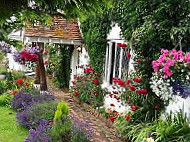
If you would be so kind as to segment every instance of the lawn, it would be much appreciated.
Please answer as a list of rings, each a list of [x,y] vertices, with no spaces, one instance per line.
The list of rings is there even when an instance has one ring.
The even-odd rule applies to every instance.
[[[7,71],[6,67],[4,65],[0,64],[0,74]]]
[[[28,129],[27,129],[23,127],[18,126],[18,125],[15,118],[16,113],[12,110],[6,107],[0,107],[0,142],[23,142],[25,138],[28,134]]]

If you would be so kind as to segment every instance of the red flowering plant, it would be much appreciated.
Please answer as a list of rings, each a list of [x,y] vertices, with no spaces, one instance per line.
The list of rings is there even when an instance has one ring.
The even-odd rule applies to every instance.
[[[130,121],[129,120],[133,123],[144,121],[145,119],[150,120],[154,118],[160,113],[157,112],[160,112],[162,104],[159,101],[159,99],[155,98],[151,95],[150,96],[149,92],[144,85],[144,81],[137,73],[135,74],[131,74],[128,79],[124,80],[117,78],[113,78],[113,83],[114,81],[115,86],[111,87],[113,88],[113,92],[109,92],[109,96],[112,98],[123,101],[128,106],[130,106],[130,108],[127,112],[127,114],[124,114],[121,116],[117,118],[119,119]],[[123,88],[123,91],[119,92],[114,90],[120,90],[117,88]]]
[[[101,89],[101,73],[98,73],[93,69],[89,66],[90,67],[84,67],[84,74],[82,75],[75,75],[74,78],[75,80],[72,81],[72,90],[73,94],[80,102],[90,104],[94,106],[94,107],[98,107],[103,105],[104,95],[105,95],[105,91]]]

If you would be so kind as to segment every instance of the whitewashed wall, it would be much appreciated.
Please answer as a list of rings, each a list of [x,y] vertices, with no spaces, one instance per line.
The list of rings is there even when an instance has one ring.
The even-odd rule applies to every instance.
[[[12,49],[11,53],[7,53],[7,57],[6,57],[8,61],[8,66],[10,70],[22,71],[26,71],[26,67],[25,66],[20,64],[20,63],[14,61],[13,53],[17,51],[16,50],[14,47],[11,47],[11,51]]]
[[[189,123],[190,121],[190,97],[186,98],[182,98],[179,96],[175,96],[173,97],[173,101],[171,101],[169,105],[166,107],[166,112],[164,113],[176,112],[180,112],[182,109],[182,113],[183,111],[187,116],[189,119]]]
[[[80,48],[75,47],[74,51],[73,51],[71,60],[71,64],[70,68],[71,68],[70,86],[72,86],[72,83],[71,83],[74,79],[74,75],[79,74],[77,75],[81,74],[80,75],[84,73],[84,69],[80,68],[78,68],[79,66],[84,65],[84,66],[89,64],[89,56],[85,48],[83,47],[78,47]]]

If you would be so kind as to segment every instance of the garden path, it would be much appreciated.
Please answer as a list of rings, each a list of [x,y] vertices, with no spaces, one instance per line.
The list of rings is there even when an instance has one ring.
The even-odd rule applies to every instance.
[[[116,137],[114,132],[115,132],[114,128],[109,125],[103,121],[97,116],[92,115],[91,113],[86,111],[82,106],[74,101],[74,99],[70,93],[66,93],[66,92],[59,89],[55,87],[55,86],[48,78],[48,81],[49,91],[53,92],[53,93],[58,100],[63,100],[68,103],[68,104],[70,108],[71,115],[73,115],[77,117],[78,119],[83,120],[87,122],[88,122],[89,126],[94,130],[93,136],[91,141],[94,142],[122,142]]]

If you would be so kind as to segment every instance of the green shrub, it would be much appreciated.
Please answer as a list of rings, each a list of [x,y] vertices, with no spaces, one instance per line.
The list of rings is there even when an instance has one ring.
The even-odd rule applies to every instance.
[[[166,120],[162,120],[161,118],[150,123],[141,123],[135,124],[130,123],[130,121],[126,121],[125,119],[118,118],[118,119],[115,124],[123,138],[128,139],[129,139],[133,142],[142,142],[144,138],[152,137],[155,141],[160,142],[189,142],[190,140],[190,129],[187,118],[182,113],[178,113],[174,115],[173,114],[169,114],[166,116]]]
[[[8,86],[6,81],[4,80],[0,80],[0,95],[7,91],[8,90]]]
[[[28,118],[29,122],[33,123],[31,124],[33,125],[31,126],[36,128],[39,124],[40,126],[40,121],[42,120],[46,120],[50,122],[53,121],[54,116],[56,109],[57,103],[54,101],[50,101],[52,102],[47,102],[39,103],[32,105],[29,109],[27,115],[28,113]]]
[[[52,138],[52,142],[71,142],[71,133],[72,135],[71,131],[72,133],[71,126],[71,121],[69,117],[67,116],[62,116],[62,118],[55,121],[50,133],[50,134]]]
[[[57,109],[55,113],[54,119],[55,121],[62,118],[63,116],[67,116],[69,113],[69,108],[67,104],[68,103],[61,101],[63,102],[59,102],[58,106],[57,104]]]
[[[59,102],[57,106],[57,109],[55,113],[54,120],[54,124],[52,128],[51,133],[52,141],[55,142],[59,142],[57,141],[63,142],[61,141],[70,142],[71,140],[71,121],[69,117],[68,116],[69,112],[69,108],[67,104],[68,103],[61,101],[63,102]]]
[[[0,96],[0,106],[10,106],[13,98],[12,96],[5,94],[1,95]]]

